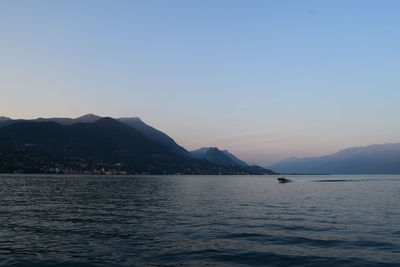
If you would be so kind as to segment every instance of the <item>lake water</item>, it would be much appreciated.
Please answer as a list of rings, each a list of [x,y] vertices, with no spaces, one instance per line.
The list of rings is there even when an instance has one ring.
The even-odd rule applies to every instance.
[[[400,176],[342,176],[286,176],[295,182],[284,184],[277,183],[274,176],[60,176],[34,175],[0,175],[0,265],[15,266],[51,265],[66,266],[132,266],[155,265],[169,266],[184,265],[231,266],[235,265],[286,266],[400,266]]]

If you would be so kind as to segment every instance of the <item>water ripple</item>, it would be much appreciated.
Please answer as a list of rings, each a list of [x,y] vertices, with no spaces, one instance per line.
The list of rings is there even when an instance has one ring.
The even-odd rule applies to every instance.
[[[400,266],[400,234],[399,230],[400,212],[399,184],[400,177],[327,176],[315,177],[290,177],[295,182],[281,186],[271,177],[209,176],[201,177],[191,176],[135,177],[113,176],[80,176],[0,175],[0,265],[9,266],[225,266],[240,265],[263,266]]]

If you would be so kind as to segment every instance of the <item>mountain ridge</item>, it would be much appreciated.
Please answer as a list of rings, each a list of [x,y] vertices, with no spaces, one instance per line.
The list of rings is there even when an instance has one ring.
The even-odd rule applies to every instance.
[[[108,117],[97,118],[93,116],[88,116],[83,119],[95,122],[81,122],[62,124],[51,119],[33,120],[16,120],[9,124],[0,127],[0,172],[47,173],[105,173],[136,174],[140,173],[163,174],[172,174],[176,173],[187,174],[268,174],[273,172],[260,167],[246,168],[238,166],[220,164],[175,153],[159,143],[148,138],[145,134],[118,120]],[[57,121],[70,122],[62,118]]]
[[[196,150],[189,151],[191,155],[196,158],[200,158],[208,160],[212,162],[219,162],[224,164],[240,166],[244,167],[249,165],[243,161],[238,158],[227,150],[221,150],[216,147],[203,147]]]
[[[0,122],[11,120],[11,118],[3,116],[0,116]]]
[[[289,173],[319,173],[342,174],[400,174],[400,143],[388,143],[386,144],[377,144],[347,148],[332,154],[318,157],[298,158],[290,158],[270,165],[267,167],[276,170],[274,171]]]
[[[176,143],[175,140],[163,132],[145,123],[138,117],[131,117],[129,118],[118,118],[117,120],[122,122],[132,127],[146,135],[150,139],[163,145],[169,149],[172,152],[185,156],[189,156],[189,152],[184,148]]]
[[[171,151],[185,156],[189,156],[188,151],[184,148],[180,146],[170,137],[166,134],[150,126],[145,123],[138,117],[123,117],[121,118],[116,118],[116,120],[120,121],[141,132],[147,136],[150,139],[161,144]],[[65,125],[70,125],[76,123],[83,122],[92,123],[104,117],[99,116],[91,113],[89,113],[82,116],[75,118],[66,118],[60,117],[46,118],[28,119],[30,120],[18,119],[14,120],[10,119],[0,120],[0,128],[7,125],[17,122],[27,121],[38,122],[53,121]]]
[[[207,160],[211,162],[225,165],[229,165],[236,166],[236,162],[229,157],[224,153],[216,147],[204,147],[197,150],[190,151],[190,152],[193,157]]]

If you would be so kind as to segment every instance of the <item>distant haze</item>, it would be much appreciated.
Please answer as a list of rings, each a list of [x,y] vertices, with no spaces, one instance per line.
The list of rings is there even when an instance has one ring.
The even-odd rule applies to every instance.
[[[300,158],[291,158],[272,165],[269,167],[280,173],[308,173],[319,174],[323,173],[328,174],[400,174],[400,143],[396,144],[388,144],[374,145],[363,147],[348,148],[337,153],[320,157]]]
[[[123,117],[140,117],[143,121],[173,137],[178,144],[191,151],[205,146],[228,150],[247,162],[264,166],[292,156],[307,157],[331,154],[348,147],[400,142],[399,105],[400,34],[398,29],[400,5],[398,1],[258,1],[69,1],[16,1],[0,1],[0,4],[0,115],[15,118],[61,117],[77,117],[90,112],[100,116]]]

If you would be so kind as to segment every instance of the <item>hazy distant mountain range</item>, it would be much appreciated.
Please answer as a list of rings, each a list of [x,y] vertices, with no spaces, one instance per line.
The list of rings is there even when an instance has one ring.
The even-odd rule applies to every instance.
[[[320,157],[302,158],[290,158],[280,162],[267,166],[275,171],[282,173],[302,173],[351,174],[400,174],[400,143],[390,144],[372,145],[364,147],[356,147],[342,150],[334,154]]]
[[[256,166],[249,166],[228,152],[213,148],[200,157],[195,156],[179,145],[170,137],[164,133],[146,124],[138,118],[104,118],[91,114],[76,118],[41,118],[33,120],[14,120],[4,117],[0,117],[0,172],[54,173],[140,173],[169,174],[173,173],[196,174],[272,174],[272,171]]]

